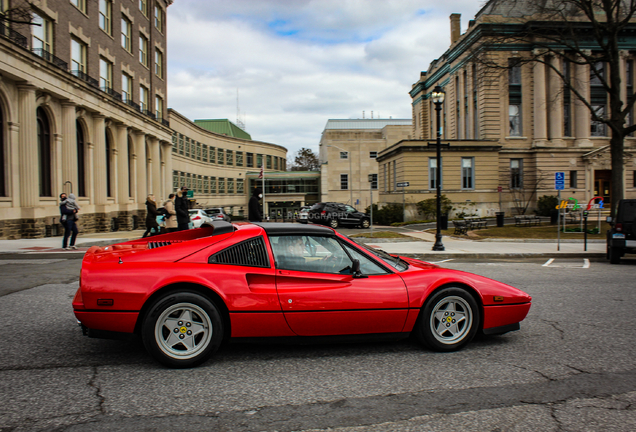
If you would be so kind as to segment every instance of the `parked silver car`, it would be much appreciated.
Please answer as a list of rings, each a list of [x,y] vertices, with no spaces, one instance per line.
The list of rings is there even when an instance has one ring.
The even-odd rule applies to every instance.
[[[207,223],[207,224],[211,223],[214,219],[212,218],[201,209],[190,209],[189,212],[191,222],[194,228],[200,228],[203,223]]]
[[[208,208],[210,209],[205,209],[204,212],[214,221],[222,221],[231,222],[231,217],[227,214],[224,212],[222,208]]]

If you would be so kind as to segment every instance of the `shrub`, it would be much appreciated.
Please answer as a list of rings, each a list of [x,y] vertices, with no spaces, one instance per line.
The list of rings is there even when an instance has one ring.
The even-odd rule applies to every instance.
[[[387,203],[382,209],[378,209],[377,205],[373,203],[373,223],[380,225],[390,225],[395,222],[403,222],[403,208],[401,204],[395,203]],[[370,213],[370,207],[367,207],[365,211],[367,214]]]
[[[423,215],[425,219],[435,219],[437,211],[437,198],[430,198],[416,203],[416,205],[418,212]],[[441,210],[442,214],[447,214],[453,210],[452,204],[451,200],[442,194],[440,198],[441,198]]]
[[[556,209],[556,207],[558,204],[558,200],[557,196],[552,196],[544,195],[538,199],[538,204],[537,202],[538,207],[537,214],[540,216],[550,216],[551,211]]]

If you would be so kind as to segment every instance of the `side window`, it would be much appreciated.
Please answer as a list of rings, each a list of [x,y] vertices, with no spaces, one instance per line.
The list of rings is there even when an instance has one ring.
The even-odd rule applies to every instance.
[[[213,264],[225,264],[256,267],[270,267],[268,254],[262,237],[252,238],[227,248],[209,257],[208,263]]]
[[[320,273],[343,274],[351,274],[352,261],[337,240],[331,237],[311,236],[271,236],[270,239],[275,259],[277,264],[277,268],[282,269]]]
[[[353,259],[357,259],[360,263],[360,270],[363,275],[376,275],[389,274],[384,269],[374,262],[350,246],[345,244],[345,247]]]

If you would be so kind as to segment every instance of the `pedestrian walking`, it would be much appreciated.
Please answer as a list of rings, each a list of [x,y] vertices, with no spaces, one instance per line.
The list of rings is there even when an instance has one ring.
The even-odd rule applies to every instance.
[[[188,230],[190,221],[189,212],[189,208],[188,204],[187,195],[188,187],[183,186],[177,193],[175,200],[175,209],[177,218],[177,222],[178,226],[177,230]]]
[[[158,214],[155,199],[153,194],[149,194],[145,203],[147,208],[146,225],[146,230],[142,237],[144,238],[152,234],[153,229],[159,232],[159,227],[156,219]]]
[[[69,202],[67,194],[63,193],[60,196],[60,204],[61,222],[64,228],[63,247],[64,250],[72,250],[77,249],[75,244],[78,233],[78,229],[75,221],[80,207],[75,208]],[[70,245],[69,242],[69,236],[70,238]],[[70,205],[73,208],[69,208]]]
[[[165,212],[165,226],[168,233],[174,232],[178,230],[178,224],[177,220],[174,199],[176,194],[170,193],[168,200],[165,201],[163,205]]]
[[[262,192],[261,188],[255,188],[251,197],[248,204],[248,220],[251,222],[262,222],[262,216],[259,201],[262,197]]]

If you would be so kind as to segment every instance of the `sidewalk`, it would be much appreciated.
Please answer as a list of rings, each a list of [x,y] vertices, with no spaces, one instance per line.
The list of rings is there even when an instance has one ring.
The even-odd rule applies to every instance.
[[[481,241],[443,237],[442,241],[445,251],[432,251],[435,240],[435,234],[427,232],[411,231],[401,233],[412,237],[413,241],[397,241],[393,242],[389,239],[379,239],[365,238],[364,243],[384,250],[390,253],[430,260],[457,258],[547,257],[594,258],[604,258],[606,253],[605,242],[589,241],[585,252],[583,241],[563,240],[558,251],[556,241],[537,240],[533,241],[522,240],[510,241]],[[36,239],[0,240],[0,253],[84,253],[91,245],[107,245],[140,238],[143,234],[144,230],[95,233],[77,237],[76,244],[79,248],[75,251],[66,251],[61,248],[62,237],[52,237]],[[356,237],[357,241],[363,240]]]

